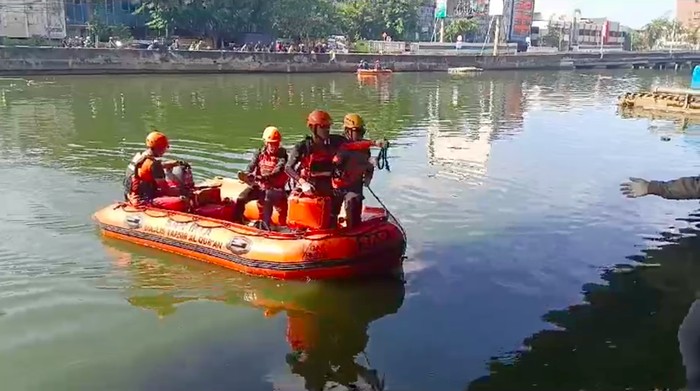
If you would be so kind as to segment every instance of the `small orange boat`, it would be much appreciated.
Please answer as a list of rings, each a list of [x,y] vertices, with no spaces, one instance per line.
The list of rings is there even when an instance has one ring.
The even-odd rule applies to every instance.
[[[93,217],[104,236],[123,240],[204,261],[249,274],[281,279],[337,279],[400,273],[406,245],[405,232],[385,208],[364,206],[361,224],[354,228],[322,228],[322,220],[329,215],[330,205],[328,198],[289,195],[287,226],[264,230],[227,221],[225,217],[232,216],[238,194],[246,188],[246,183],[228,178],[216,178],[200,185],[195,197],[207,202],[200,202],[193,214],[148,207],[136,207],[123,203],[115,203],[96,212]],[[256,221],[261,213],[255,200],[245,205],[245,217]],[[276,211],[273,215],[273,223],[279,223]],[[342,209],[339,217],[345,216]]]
[[[372,69],[357,69],[357,75],[363,77],[367,77],[388,76],[394,73],[391,69],[378,69],[380,70]]]

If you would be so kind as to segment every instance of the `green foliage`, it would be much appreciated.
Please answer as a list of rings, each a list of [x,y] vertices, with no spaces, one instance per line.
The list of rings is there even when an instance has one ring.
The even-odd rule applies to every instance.
[[[131,30],[128,26],[122,25],[118,25],[114,26],[110,26],[110,36],[121,39],[122,40],[131,40],[132,38],[132,34]]]
[[[653,20],[642,28],[637,44],[638,50],[654,50],[662,40],[680,40],[680,38],[684,37],[692,43],[694,38],[691,37],[692,33],[687,31],[678,21],[665,18],[658,18]],[[634,39],[633,41],[633,48],[634,46]]]
[[[467,37],[472,35],[478,31],[478,23],[473,19],[460,19],[458,20],[452,20],[445,28],[445,39],[451,42],[455,41],[460,34],[464,41]]]
[[[87,29],[88,33],[91,37],[96,37],[101,41],[105,41],[109,38],[111,31],[109,26],[103,22],[101,18],[97,17],[97,14],[94,14],[88,23]]]
[[[273,0],[271,6],[271,27],[280,37],[307,40],[313,38],[326,37],[329,35],[336,33],[337,17],[335,5],[328,0]]]
[[[554,47],[560,49],[560,46],[563,40],[563,36],[564,32],[560,26],[550,20],[547,29],[547,33],[541,37],[541,46]]]
[[[635,30],[630,33],[630,36],[631,50],[636,51],[640,51],[645,49],[645,42],[643,34],[641,31]]]
[[[143,3],[134,13],[148,15],[149,20],[146,26],[162,35],[167,35],[175,29],[185,29],[193,33],[213,38],[216,43],[217,38],[244,31],[271,31],[282,37],[306,40],[342,33],[354,38],[381,39],[381,35],[385,32],[397,40],[410,36],[417,31],[418,11],[422,0],[351,0],[338,4],[332,0],[151,0]]]
[[[119,38],[123,40],[128,40],[132,38],[131,30],[128,26],[122,25],[109,26],[102,21],[97,15],[93,15],[88,24],[88,34],[93,37],[97,36],[98,40],[102,42],[108,41],[109,37]]]
[[[340,26],[345,34],[354,39],[381,39],[381,35],[385,32],[397,40],[407,38],[417,31],[418,19],[418,9],[421,1],[415,0],[352,0],[339,5]]]

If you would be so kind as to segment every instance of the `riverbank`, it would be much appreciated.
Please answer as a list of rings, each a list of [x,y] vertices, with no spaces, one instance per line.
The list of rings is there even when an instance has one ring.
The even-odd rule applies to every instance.
[[[676,63],[690,66],[694,63],[700,63],[700,53],[610,53],[601,58],[599,54],[587,53],[522,54],[497,56],[465,55],[420,55],[410,54],[388,55],[360,54],[337,54],[334,62],[329,54],[303,54],[215,51],[161,51],[130,49],[53,48],[45,47],[0,47],[0,75],[67,74],[135,74],[158,73],[312,73],[353,72],[362,58],[371,61],[377,59],[398,72],[443,72],[455,67],[475,67],[487,70],[554,70],[597,67],[609,67],[653,66]]]

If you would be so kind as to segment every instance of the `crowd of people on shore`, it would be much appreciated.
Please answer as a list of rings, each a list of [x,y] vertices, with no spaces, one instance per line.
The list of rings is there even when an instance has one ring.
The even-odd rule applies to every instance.
[[[66,37],[62,42],[62,47],[67,48],[110,48],[114,49],[123,48],[141,48],[151,50],[186,50],[191,51],[214,50],[211,44],[201,39],[190,40],[189,44],[182,44],[179,37],[171,40],[155,39],[148,41],[133,41],[127,44],[116,37],[109,37],[106,42],[97,42],[89,36],[76,36],[74,37]],[[273,42],[265,43],[261,41],[240,43],[234,42],[225,43],[219,50],[242,52],[294,53],[307,54],[315,54],[331,53],[335,50],[328,43],[319,41],[310,43],[296,42],[287,42],[278,40]]]

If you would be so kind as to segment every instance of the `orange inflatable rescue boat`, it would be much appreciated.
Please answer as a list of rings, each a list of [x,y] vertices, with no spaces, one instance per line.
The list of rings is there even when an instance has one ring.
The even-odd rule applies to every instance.
[[[200,184],[194,192],[192,213],[184,213],[149,207],[135,207],[125,203],[115,203],[96,212],[93,217],[104,236],[119,239],[208,262],[248,274],[283,279],[336,279],[375,275],[390,275],[400,271],[406,246],[405,232],[385,208],[364,206],[361,224],[351,229],[340,226],[332,229],[324,228],[324,220],[330,218],[330,198],[310,197],[292,193],[288,199],[287,226],[264,230],[230,221],[238,194],[246,188],[246,184],[237,179],[216,178]],[[261,210],[254,200],[245,205],[245,217],[250,220],[258,220]],[[276,211],[273,215],[273,224],[278,222]],[[342,209],[339,217],[345,216]]]
[[[391,69],[357,69],[357,75],[360,77],[367,77],[388,76],[394,73]]]

